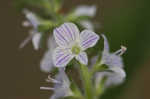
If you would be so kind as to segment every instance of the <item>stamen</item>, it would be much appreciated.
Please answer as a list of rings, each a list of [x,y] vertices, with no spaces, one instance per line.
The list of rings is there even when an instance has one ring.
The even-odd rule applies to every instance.
[[[125,46],[121,46],[121,49],[115,52],[115,54],[120,56],[124,54],[126,52],[127,48]]]
[[[23,21],[22,26],[27,27],[31,26],[31,23],[28,21]]]
[[[26,38],[25,39],[20,45],[19,48],[22,48],[32,39],[33,35],[30,35]]]
[[[47,87],[40,87],[40,90],[55,90],[55,88]]]
[[[46,82],[49,82],[56,83],[60,84],[61,82],[50,77],[52,76],[48,75],[48,79],[47,77]]]
[[[81,50],[79,46],[76,45],[72,47],[72,53],[75,54],[79,54]]]

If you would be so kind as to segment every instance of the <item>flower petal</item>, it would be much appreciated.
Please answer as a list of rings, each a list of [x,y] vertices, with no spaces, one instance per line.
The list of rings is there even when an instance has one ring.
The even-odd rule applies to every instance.
[[[64,24],[54,30],[54,35],[56,42],[59,46],[67,47],[73,43],[71,42],[73,42],[79,38],[79,30],[75,24],[71,23],[64,23]]]
[[[33,46],[35,50],[38,50],[40,46],[40,41],[42,36],[41,33],[35,33],[33,36],[32,40]]]
[[[95,79],[96,85],[97,86],[99,86],[100,81],[105,77],[107,77],[104,87],[107,88],[113,85],[118,85],[122,83],[123,83],[124,79],[125,81],[126,74],[124,70],[122,69],[124,68],[116,67],[112,67],[114,68],[110,68],[111,72],[107,71],[108,72],[104,71],[106,72],[100,72],[96,73]]]
[[[68,96],[72,96],[73,94],[70,88],[70,82],[68,77],[65,72],[63,68],[59,68],[59,72],[56,76],[55,79],[60,82],[62,83],[56,83],[54,86],[54,93],[51,97],[50,99],[55,99],[62,98]]]
[[[68,77],[66,73],[65,72],[65,68],[59,68],[59,72],[56,76],[55,79],[60,82],[62,83],[56,83],[54,87],[55,89],[59,88],[63,86],[63,88],[69,88],[70,84],[69,78]]]
[[[78,16],[85,16],[94,17],[96,13],[96,6],[91,6],[81,5],[83,6],[78,6],[76,10],[75,11],[75,15]]]
[[[52,58],[52,51],[50,50],[48,50],[44,55],[40,63],[40,69],[44,72],[50,72],[54,67],[53,61]]]
[[[96,44],[100,37],[95,33],[89,30],[86,30],[82,31],[80,35],[81,45],[82,49],[84,50],[88,48],[92,47]]]
[[[108,77],[107,81],[106,86],[108,86],[108,87],[112,85],[118,85],[122,83],[125,79],[126,75],[125,71],[121,68],[115,67],[116,68],[112,68],[110,69],[114,72],[110,73],[108,73],[107,77],[108,75]]]
[[[58,46],[55,41],[55,39],[53,35],[50,35],[48,39],[47,44],[48,49],[52,50],[52,51]]]
[[[110,67],[123,67],[123,62],[122,57],[119,56],[114,54],[108,53],[104,53],[103,51],[102,56],[102,64],[105,64],[109,66]]]
[[[109,52],[109,44],[107,39],[105,35],[103,33],[102,36],[104,40],[104,52]]]
[[[88,63],[88,58],[86,53],[85,52],[81,52],[78,56],[74,57],[82,64],[87,65]]]
[[[37,28],[40,23],[38,19],[35,14],[26,9],[24,9],[24,13],[26,17],[33,26],[36,30]]]
[[[65,67],[73,58],[74,57],[71,52],[70,49],[65,48],[67,49],[65,49],[58,47],[54,50],[53,57],[53,62],[56,67]]]
[[[79,22],[81,23],[80,24],[85,28],[90,30],[94,30],[94,25],[91,21],[87,20],[83,20]]]
[[[52,58],[53,52],[57,45],[55,41],[53,36],[51,34],[49,38],[48,37],[48,42],[47,43],[48,49],[46,53],[44,55],[40,63],[40,67],[43,72],[49,72],[54,68],[53,59]]]

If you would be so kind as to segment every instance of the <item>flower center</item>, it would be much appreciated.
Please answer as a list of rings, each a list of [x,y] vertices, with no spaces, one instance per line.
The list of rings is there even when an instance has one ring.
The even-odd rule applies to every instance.
[[[81,50],[79,46],[75,45],[72,47],[72,53],[77,55],[78,54],[79,54]]]

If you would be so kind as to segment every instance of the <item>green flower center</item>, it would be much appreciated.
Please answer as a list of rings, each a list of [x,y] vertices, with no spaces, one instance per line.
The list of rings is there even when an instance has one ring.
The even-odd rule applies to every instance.
[[[81,50],[79,46],[76,45],[72,47],[72,53],[77,55],[78,54],[79,54]]]

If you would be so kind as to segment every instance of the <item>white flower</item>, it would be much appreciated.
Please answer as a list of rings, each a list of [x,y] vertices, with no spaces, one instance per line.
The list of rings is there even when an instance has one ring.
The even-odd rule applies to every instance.
[[[83,6],[78,6],[75,10],[75,15],[78,16],[87,16],[91,17],[95,16],[96,12],[96,6],[92,5],[94,6],[90,6],[82,5]]]
[[[96,75],[96,83],[97,87],[99,83],[103,78],[103,77],[107,77],[106,84],[105,82],[105,87],[108,87],[112,85],[117,85],[123,82],[126,76],[126,74],[123,68],[123,63],[121,55],[126,51],[126,47],[122,46],[120,50],[119,50],[114,53],[110,53],[109,50],[109,46],[107,38],[106,39],[105,35],[102,35],[102,36],[104,39],[104,49],[102,53],[102,59],[100,63],[101,64],[106,64],[108,66],[109,70],[109,71],[102,72],[98,72]]]
[[[64,24],[54,30],[54,35],[56,42],[58,45],[58,46],[55,50],[53,56],[53,61],[56,67],[63,67],[67,65],[74,57],[82,64],[85,64],[85,66],[88,62],[87,54],[86,54],[85,50],[89,48],[94,46],[97,42],[99,40],[99,36],[95,33],[89,30],[85,30],[80,33],[79,34],[79,30],[75,24],[71,23],[64,23]]]
[[[34,14],[34,13],[31,12],[26,9],[24,11],[25,16],[27,19],[28,20],[24,22],[23,25],[27,27],[27,26],[31,26],[34,28],[29,32],[29,36],[20,44],[20,48],[23,48],[31,39],[32,41],[32,43],[35,50],[38,50],[40,46],[40,42],[42,35],[42,33],[38,32],[38,27],[40,23],[38,19]]]

